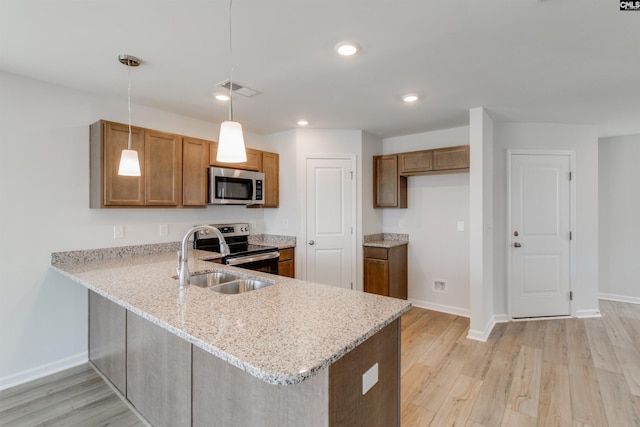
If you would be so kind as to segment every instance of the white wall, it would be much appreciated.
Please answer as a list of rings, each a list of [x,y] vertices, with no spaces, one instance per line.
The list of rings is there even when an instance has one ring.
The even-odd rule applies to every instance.
[[[638,285],[640,274],[640,211],[640,193],[637,188],[640,183],[640,169],[637,164],[640,157],[640,135],[625,136],[600,139],[599,144],[599,286],[600,297],[640,303],[640,289]]]
[[[376,136],[363,132],[362,135],[362,154],[360,157],[360,168],[362,172],[361,199],[360,205],[362,209],[361,234],[364,235],[375,234],[383,232],[383,209],[373,209],[373,156],[382,154],[383,144],[383,140]]]
[[[595,127],[587,126],[558,124],[510,123],[496,123],[494,127],[495,148],[494,155],[494,241],[495,245],[494,260],[495,275],[494,312],[500,314],[507,314],[506,287],[507,220],[506,194],[507,190],[507,149],[573,150],[576,154],[575,186],[576,190],[576,228],[574,233],[576,252],[576,273],[574,293],[574,303],[575,314],[579,316],[598,315],[598,141]]]
[[[263,210],[217,206],[204,209],[89,209],[89,125],[100,119],[127,122],[126,99],[107,100],[84,93],[0,72],[0,142],[2,149],[0,160],[0,235],[2,239],[0,258],[0,388],[85,360],[87,348],[87,323],[86,290],[49,270],[50,252],[172,241],[178,241],[190,226],[200,223],[227,222],[240,219],[251,222],[256,232],[263,232]],[[216,139],[218,132],[218,125],[133,105],[133,120],[135,125],[208,139]],[[263,137],[246,132],[247,146],[260,146]],[[125,239],[113,240],[113,225],[125,225]],[[159,237],[160,223],[169,224],[169,236]]]
[[[408,295],[410,300],[418,306],[465,315],[469,314],[469,173],[444,175],[414,176],[408,178],[408,209],[376,209],[382,212],[382,227],[385,232],[409,233],[408,260]],[[383,139],[383,154],[404,152],[458,145],[469,144],[469,127],[457,128]],[[447,282],[448,293],[441,293],[433,290],[433,279],[442,279]],[[457,231],[458,221],[464,222],[465,228],[463,232]]]

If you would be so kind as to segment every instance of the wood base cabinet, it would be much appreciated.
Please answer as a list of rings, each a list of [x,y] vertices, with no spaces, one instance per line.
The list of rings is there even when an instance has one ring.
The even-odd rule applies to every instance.
[[[278,275],[293,278],[295,278],[295,269],[294,252],[294,248],[286,248],[279,251],[280,252],[278,272]]]
[[[364,291],[381,295],[404,299],[407,299],[407,245],[402,245],[389,248],[377,247],[364,247]]]

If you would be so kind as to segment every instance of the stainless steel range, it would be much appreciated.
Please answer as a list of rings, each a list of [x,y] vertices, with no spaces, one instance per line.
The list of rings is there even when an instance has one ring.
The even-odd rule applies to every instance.
[[[248,239],[250,228],[248,223],[239,223],[235,224],[209,224],[219,229],[230,249],[230,255],[223,257],[223,264],[274,274],[278,274],[278,263],[279,253],[278,248],[271,246],[249,244]],[[216,252],[220,252],[220,241],[208,230],[196,232],[193,245],[195,249]]]

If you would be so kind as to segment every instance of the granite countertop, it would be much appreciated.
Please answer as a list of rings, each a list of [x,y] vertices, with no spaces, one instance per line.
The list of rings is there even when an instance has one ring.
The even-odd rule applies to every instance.
[[[292,236],[269,235],[261,234],[254,234],[249,236],[248,241],[252,244],[271,246],[278,247],[276,248],[281,249],[294,248],[296,245],[296,237]]]
[[[368,247],[393,248],[398,246],[407,245],[409,242],[409,238],[408,234],[394,233],[380,233],[364,236],[363,241],[363,246]]]
[[[227,270],[249,277],[259,277],[274,282],[272,286],[238,295],[226,295],[195,286],[180,290],[175,279],[177,260],[175,251],[149,254],[141,254],[101,260],[92,258],[52,256],[52,268],[82,285],[267,383],[280,385],[295,384],[314,376],[407,311],[412,306],[407,301],[267,274],[203,261],[212,257],[210,252],[195,251],[189,266],[192,273]]]

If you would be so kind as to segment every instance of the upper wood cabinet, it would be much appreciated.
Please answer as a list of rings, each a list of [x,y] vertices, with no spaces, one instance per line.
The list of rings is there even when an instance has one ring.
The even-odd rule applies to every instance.
[[[121,176],[117,174],[122,150],[127,148],[128,142],[128,126],[122,124],[100,121],[90,126],[90,173],[91,191],[90,204],[92,208],[119,206],[145,206],[145,164],[144,160],[145,156],[144,129],[132,126],[132,149],[137,151],[139,156],[141,173],[140,177]]]
[[[207,196],[207,169],[209,161],[209,149],[208,142],[163,132],[136,127],[132,127],[132,149],[137,150],[141,171],[141,177],[119,176],[118,169],[122,150],[128,147],[128,125],[104,121],[100,121],[90,126],[90,204],[91,208],[112,207],[139,207],[150,206],[161,207],[206,206]]]
[[[470,165],[469,154],[469,145],[465,145],[461,146],[458,146],[442,148],[433,150],[433,160],[434,170],[438,171],[453,170],[467,171]]]
[[[181,204],[182,176],[182,142],[180,136],[152,130],[145,130],[145,150],[144,154],[145,164],[145,205],[150,206],[177,206]]]
[[[210,165],[225,168],[258,171],[262,170],[262,152],[256,149],[246,148],[247,161],[242,163],[227,163],[216,161],[218,142],[211,142],[210,155]]]
[[[406,175],[419,174],[433,170],[433,152],[430,150],[421,150],[423,151],[407,152],[398,154],[399,159],[400,175]]]
[[[208,182],[208,170],[210,155],[210,143],[207,141],[189,137],[183,137],[182,142],[182,206],[206,207],[208,198],[207,190]]]
[[[384,207],[407,208],[407,178],[399,175],[398,164],[398,155],[391,155],[373,156],[374,207]]]
[[[399,153],[400,174],[409,176],[412,175],[422,175],[437,174],[457,172],[466,172],[469,168],[469,145],[464,145],[428,150],[424,150],[412,152]]]
[[[264,191],[265,202],[263,206],[265,208],[275,208],[279,207],[279,154],[268,152],[262,152],[262,166],[261,171],[265,174]]]

